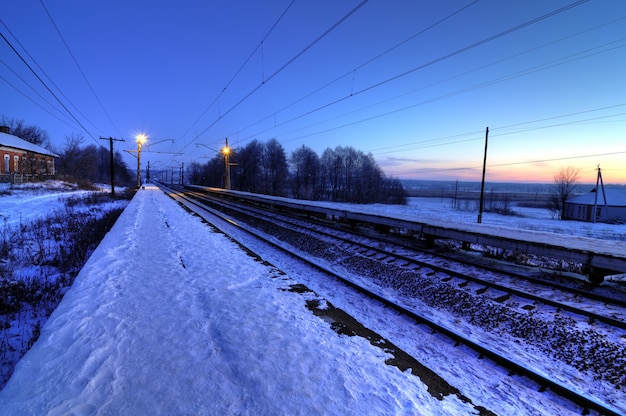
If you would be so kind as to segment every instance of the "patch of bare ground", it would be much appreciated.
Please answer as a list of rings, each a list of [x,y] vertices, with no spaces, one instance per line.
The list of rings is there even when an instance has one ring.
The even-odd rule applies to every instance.
[[[351,336],[358,336],[368,340],[370,344],[381,349],[392,356],[385,361],[386,364],[397,367],[402,372],[410,369],[411,373],[419,378],[427,386],[427,390],[431,395],[439,400],[443,400],[446,396],[455,395],[465,403],[473,404],[469,398],[463,395],[457,388],[452,386],[444,379],[435,372],[401,349],[372,330],[366,327],[342,309],[334,307],[329,301],[321,302],[320,298],[306,299],[306,307],[314,314],[330,324],[331,328],[340,335]],[[290,286],[288,290],[297,293],[315,293],[304,285],[299,283]],[[481,406],[473,405],[479,415],[494,415],[493,412]]]

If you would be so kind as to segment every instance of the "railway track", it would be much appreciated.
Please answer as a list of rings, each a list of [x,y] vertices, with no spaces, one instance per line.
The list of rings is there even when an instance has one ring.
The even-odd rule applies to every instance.
[[[542,280],[510,271],[504,272],[493,267],[487,267],[473,263],[469,265],[449,256],[443,257],[439,254],[426,253],[396,242],[388,243],[386,248],[380,244],[380,240],[358,233],[330,229],[282,214],[268,213],[260,214],[258,208],[251,209],[245,206],[234,207],[214,198],[209,198],[195,191],[189,194],[202,201],[218,205],[223,209],[231,212],[246,215],[249,224],[262,222],[276,227],[276,223],[285,224],[295,231],[304,228],[321,238],[340,240],[342,248],[360,254],[371,250],[377,261],[398,262],[418,268],[426,268],[443,276],[439,279],[457,279],[461,288],[470,286],[464,282],[471,282],[479,286],[472,289],[485,295],[488,289],[492,289],[493,295],[502,301],[509,300],[512,295],[530,302],[524,306],[527,310],[533,308],[532,301],[587,317],[591,320],[605,323],[616,328],[626,329],[626,299],[597,294],[588,290],[581,290],[571,286],[559,284],[546,279]],[[543,287],[541,296],[536,294],[538,284]],[[597,313],[596,310],[606,310],[604,314]],[[262,229],[264,224],[257,224]]]
[[[162,187],[167,192],[189,207],[201,207],[242,230],[291,255],[295,256],[358,291],[454,340],[469,347],[515,374],[523,376],[587,409],[594,410],[601,414],[620,414],[619,410],[588,393],[580,392],[565,383],[551,379],[540,372],[531,369],[514,357],[484,343],[472,340],[447,325],[443,325],[420,311],[424,305],[420,302],[414,303],[411,298],[437,297],[453,289],[460,306],[492,291],[491,303],[501,303],[503,308],[509,308],[521,299],[528,303],[517,307],[523,310],[512,314],[513,319],[530,314],[530,310],[552,308],[555,317],[561,317],[563,323],[573,323],[560,315],[564,311],[585,317],[590,322],[599,322],[608,327],[625,328],[624,315],[608,316],[561,302],[557,302],[494,282],[504,278],[505,273],[491,271],[491,279],[475,277],[488,272],[475,266],[451,267],[447,259],[441,266],[431,259],[415,259],[420,257],[417,252],[406,247],[393,247],[388,243],[376,242],[371,238],[342,235],[335,230],[325,230],[318,225],[307,225],[304,232],[302,220],[281,218],[273,213],[262,213],[247,207],[225,207],[221,201],[218,210],[209,206],[218,203],[197,192],[183,193]],[[420,289],[418,284],[409,284],[407,280],[420,278],[426,275],[430,280],[429,287]],[[390,300],[379,290],[381,286],[390,287],[402,295]],[[523,326],[537,325],[526,316],[518,330],[523,330]],[[367,278],[363,279],[362,273],[354,273],[356,269],[369,270]],[[395,276],[395,284],[392,279],[376,277],[384,274]],[[332,255],[333,251],[342,251],[341,256]],[[622,313],[618,305],[613,308]],[[481,318],[473,315],[469,320]],[[467,273],[468,267],[474,271]]]

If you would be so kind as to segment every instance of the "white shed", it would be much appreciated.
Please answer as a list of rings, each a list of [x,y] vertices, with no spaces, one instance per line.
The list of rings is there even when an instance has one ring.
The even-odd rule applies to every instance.
[[[595,188],[585,194],[568,199],[565,203],[565,214],[564,219],[577,220],[591,222],[618,223],[626,223],[626,189],[600,187],[599,191]]]

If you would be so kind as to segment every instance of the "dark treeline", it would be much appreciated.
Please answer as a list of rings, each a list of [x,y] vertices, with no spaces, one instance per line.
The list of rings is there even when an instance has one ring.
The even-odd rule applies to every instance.
[[[110,184],[111,177],[110,162],[110,151],[106,146],[88,145],[83,145],[84,139],[81,135],[66,136],[64,149],[51,149],[60,156],[55,162],[56,178],[74,182],[87,186],[97,183]],[[46,148],[50,148],[48,132],[37,126],[28,124],[22,120],[12,119],[3,115],[0,119],[0,123],[10,128],[11,134],[29,142]],[[132,186],[134,182],[134,175],[123,161],[120,152],[114,152],[115,183],[120,186]]]
[[[288,158],[282,145],[275,138],[263,143],[255,139],[242,148],[233,149],[230,156],[230,176],[232,189],[250,192],[312,200],[324,200],[340,202],[402,204],[406,204],[406,192],[399,179],[387,177],[371,155],[350,147],[338,146],[334,149],[328,148],[320,156],[310,148],[304,145],[293,152]],[[225,187],[225,162],[223,154],[216,154],[207,164],[193,163],[187,171],[189,183],[215,187]]]
[[[310,148],[304,145],[292,152],[289,159],[282,145],[275,138],[263,143],[255,139],[243,147],[230,150],[230,181],[232,189],[278,196],[285,196],[300,199],[361,203],[406,204],[407,193],[399,179],[387,177],[372,156],[352,147],[327,148],[320,156]],[[110,183],[110,151],[106,146],[84,145],[84,138],[80,135],[66,136],[65,148],[55,151],[60,157],[55,163],[57,178],[85,184]],[[225,155],[217,154],[205,164],[195,162],[185,169],[186,182],[205,186],[225,187]],[[45,146],[49,141],[47,132],[35,126],[28,126],[22,121],[10,120],[3,116],[1,121],[10,126],[13,134],[33,143]],[[123,161],[119,152],[114,152],[115,183],[120,186],[133,186],[134,175]]]
[[[57,152],[60,156],[56,163],[56,177],[60,179],[86,184],[92,184],[96,183],[109,184],[111,179],[110,162],[110,150],[103,146],[89,145],[83,145],[84,138],[79,135],[67,136],[64,148]],[[115,183],[120,186],[131,186],[135,183],[133,174],[128,167],[123,161],[120,153],[116,151],[114,154],[114,161]]]

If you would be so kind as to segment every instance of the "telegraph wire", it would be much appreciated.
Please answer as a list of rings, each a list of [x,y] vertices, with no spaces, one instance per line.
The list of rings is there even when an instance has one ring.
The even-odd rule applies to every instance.
[[[79,64],[75,56],[63,36],[51,15],[43,2],[43,0],[39,0],[41,5],[67,50],[76,66],[81,74],[84,80],[106,116],[111,124],[115,129],[120,137],[123,136],[117,126],[113,121],[109,114],[105,108],[85,74],[83,70]]]
[[[84,126],[76,117],[59,98],[50,88],[46,83],[37,73],[32,67],[24,58],[15,48],[2,32],[0,32],[0,35],[7,44],[33,74],[47,90],[79,126],[87,133],[98,146],[102,146],[96,139]]]
[[[522,130],[517,130],[512,132],[498,133],[495,134],[492,132],[510,128],[512,126],[516,126],[535,123],[543,121],[552,120],[559,118],[570,117],[573,115],[583,114],[595,111],[599,111],[622,106],[626,106],[626,103],[613,106],[609,106],[596,109],[567,114],[560,116],[514,124],[507,126],[490,128],[492,138],[524,133],[532,131],[571,125],[575,125],[592,121],[603,120],[608,118],[626,115],[626,112],[619,113],[570,121],[561,123],[539,126]],[[419,149],[463,143],[464,142],[482,140],[479,136],[468,139],[449,142],[443,142],[443,140],[477,134],[480,131],[474,131],[441,138],[431,139],[395,147],[395,150],[390,150],[383,152],[378,152],[374,155],[380,155],[394,153],[400,151],[415,150]],[[381,150],[390,149],[394,147],[389,147]],[[397,147],[403,147],[403,149],[397,149]]]
[[[564,118],[600,111],[622,107],[626,106],[626,103],[612,105],[596,108],[555,116],[528,121],[521,122],[498,127],[491,128],[492,138],[494,131],[504,130],[520,126]],[[399,149],[422,144],[466,136],[480,134],[482,130],[475,131],[437,138],[428,139],[416,142],[402,144],[400,145],[390,146],[369,150],[372,152],[379,152],[377,154],[382,154],[393,153],[393,151],[381,152],[377,151],[395,149],[394,151],[399,151],[410,150],[412,149]],[[571,123],[575,124],[594,119],[590,119],[586,120],[578,120]],[[504,135],[507,133],[503,133],[499,135]],[[499,136],[497,133],[495,136]]]
[[[38,91],[31,85],[21,76],[6,63],[0,59],[0,63],[1,63],[29,88],[33,92],[44,102],[50,106],[50,108],[58,112],[62,116],[71,122],[71,119],[64,113],[60,111],[50,102]],[[74,126],[68,124],[57,116],[30,97],[13,84],[3,77],[2,78],[5,82],[22,95],[29,100],[46,112],[58,120],[69,126],[73,128]]]
[[[0,22],[17,43],[42,73],[63,97],[74,109],[77,112],[95,128],[97,128],[71,101],[68,97],[64,95],[62,90],[56,85],[52,79],[43,69],[34,58],[28,51],[21,43],[18,38],[14,35],[7,25],[0,18]],[[18,54],[18,55],[23,62],[26,62],[22,56]],[[18,50],[10,44],[9,46],[15,51]],[[32,73],[35,70],[27,64],[30,68]],[[6,38],[4,39],[8,42]]]
[[[62,123],[66,125],[71,128],[76,127],[70,124],[63,120],[41,105],[34,100],[2,76],[0,74],[0,79],[7,83],[11,87],[20,94],[30,101],[35,105]],[[47,102],[44,98],[40,96],[43,100]],[[61,113],[62,114],[65,116],[65,114]]]
[[[555,158],[541,159],[525,161],[511,162],[497,164],[487,165],[487,168],[502,167],[539,163],[588,158],[597,157],[621,155],[626,154],[626,150],[622,151],[618,151],[584,155],[578,155]],[[447,168],[429,169],[422,169],[406,171],[403,171],[403,174],[439,173],[444,172],[464,170],[470,170],[481,169],[483,166],[468,166],[466,167]]]

